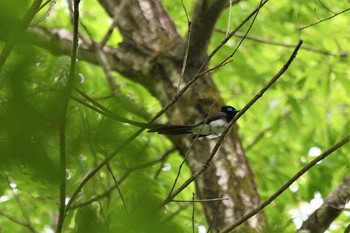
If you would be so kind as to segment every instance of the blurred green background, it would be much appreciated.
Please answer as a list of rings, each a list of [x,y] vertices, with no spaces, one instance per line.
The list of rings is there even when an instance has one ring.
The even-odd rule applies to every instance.
[[[349,63],[350,41],[349,12],[303,30],[299,28],[328,17],[349,7],[349,2],[332,0],[324,1],[328,9],[318,1],[298,1],[283,0],[270,2],[261,10],[249,35],[262,40],[247,38],[233,58],[232,62],[216,71],[213,78],[227,104],[242,108],[283,65],[290,55],[294,46],[300,38],[304,40],[303,48],[287,72],[238,122],[240,135],[255,177],[261,199],[266,199],[306,163],[350,132],[350,82]],[[70,56],[57,56],[21,38],[0,72],[0,232],[53,232],[58,213],[59,182],[58,177],[59,165],[58,115],[61,102],[61,93],[69,71]],[[117,190],[109,192],[91,204],[70,211],[65,222],[65,232],[192,232],[192,205],[184,203],[172,203],[162,210],[155,208],[168,195],[182,159],[175,150],[158,163],[141,169],[131,169],[161,157],[172,145],[164,136],[142,133],[110,162],[114,176],[118,179],[124,177],[120,185],[129,213],[124,208]],[[113,121],[71,100],[67,116],[67,200],[86,173],[121,145],[138,128]],[[270,227],[269,232],[294,232],[309,212],[338,185],[349,172],[350,156],[350,147],[346,145],[310,171],[295,183],[290,189],[265,209]],[[127,118],[145,122],[161,108],[159,103],[145,88],[114,72],[123,97],[118,99],[111,96],[110,88],[101,67],[79,60],[77,67],[77,86],[111,110]],[[81,1],[81,20],[86,25],[95,40],[101,40],[112,21],[96,1]],[[0,50],[4,48],[6,38],[11,33],[25,13],[32,1],[20,1],[15,6],[11,0],[0,1]],[[104,168],[87,184],[79,195],[77,203],[82,203],[107,191],[114,183],[110,171]],[[72,31],[68,6],[65,1],[57,1],[49,15],[39,26],[47,28],[65,28]],[[161,0],[182,35],[186,34],[187,22],[180,1]],[[240,22],[256,7],[257,1],[242,1],[232,7],[231,29]],[[221,16],[211,42],[210,52],[225,36],[229,12],[228,8]],[[234,36],[211,61],[212,67],[232,53],[240,38]],[[195,204],[195,230],[201,232],[207,226],[200,204]],[[344,212],[332,225],[329,232],[342,232],[349,220],[349,212]],[[193,184],[176,198],[191,200],[194,189]],[[122,39],[115,30],[107,45],[116,46]],[[186,166],[182,171],[178,184],[190,177],[190,171]],[[185,4],[190,14],[194,5],[193,1],[186,0]],[[47,10],[47,6],[38,13],[37,19]],[[278,42],[282,45],[273,45],[271,41]],[[246,26],[239,33],[246,31]],[[137,110],[130,112],[131,107]]]

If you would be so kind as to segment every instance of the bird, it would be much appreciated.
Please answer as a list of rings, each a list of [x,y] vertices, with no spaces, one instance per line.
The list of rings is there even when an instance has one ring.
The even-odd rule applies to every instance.
[[[169,135],[174,135],[193,134],[192,138],[195,138],[198,134],[198,137],[216,136],[220,136],[222,132],[227,125],[235,116],[240,110],[236,110],[233,106],[222,106],[219,112],[215,112],[207,117],[207,119],[200,122],[194,125],[179,125],[157,124],[152,124],[146,128],[149,128],[148,132],[152,133],[153,132],[157,132],[158,134]]]

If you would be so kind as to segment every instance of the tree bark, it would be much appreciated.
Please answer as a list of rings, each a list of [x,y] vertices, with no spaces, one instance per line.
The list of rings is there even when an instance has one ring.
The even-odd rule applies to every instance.
[[[345,203],[349,200],[350,196],[350,175],[348,175],[340,185],[325,199],[323,204],[309,216],[307,220],[301,226],[300,230],[307,230],[311,233],[321,233],[327,230],[329,226],[339,215],[345,208]]]
[[[187,37],[181,39],[171,19],[158,0],[100,0],[101,4],[115,21],[117,26],[123,37],[123,42],[116,48],[104,47],[103,51],[110,62],[111,67],[116,71],[144,86],[164,105],[168,104],[177,93],[179,81],[181,77],[182,64],[185,52],[185,45]],[[196,179],[197,194],[199,198],[216,198],[222,195],[230,200],[223,201],[218,210],[212,228],[214,232],[220,231],[258,205],[260,201],[255,184],[253,173],[245,156],[236,126],[227,136],[223,144],[215,156],[211,164],[203,174]],[[185,85],[198,71],[199,67],[205,62],[208,47],[216,21],[227,3],[226,1],[198,0],[194,11],[188,61],[181,86]],[[171,124],[192,124],[198,121],[190,119],[204,119],[213,102],[216,110],[225,103],[224,102],[211,78],[209,72],[197,80],[167,113]],[[71,40],[68,32],[64,30],[51,30],[40,28],[34,28],[29,31],[30,37],[34,44],[45,48],[56,55],[69,54]],[[215,138],[211,140],[204,138],[196,142],[186,161],[193,173],[202,167],[216,142]],[[81,43],[80,48],[79,58],[94,63],[98,63],[93,45]],[[184,156],[191,145],[191,136],[181,137],[168,137]],[[248,221],[243,227],[253,228],[259,231],[265,227],[265,218],[263,213],[259,213]],[[210,222],[214,216],[217,203],[213,202],[205,202],[203,205],[207,221]]]

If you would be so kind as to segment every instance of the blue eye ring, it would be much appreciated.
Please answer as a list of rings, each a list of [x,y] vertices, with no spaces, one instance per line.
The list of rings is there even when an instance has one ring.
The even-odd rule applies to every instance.
[[[233,111],[233,108],[232,107],[228,107],[227,110],[229,111]]]

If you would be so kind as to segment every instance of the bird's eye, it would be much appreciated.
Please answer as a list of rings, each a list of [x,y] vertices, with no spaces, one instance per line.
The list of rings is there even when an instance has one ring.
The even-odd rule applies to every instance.
[[[233,108],[230,107],[226,109],[229,111],[233,111]]]

